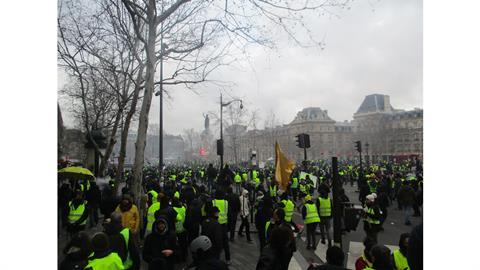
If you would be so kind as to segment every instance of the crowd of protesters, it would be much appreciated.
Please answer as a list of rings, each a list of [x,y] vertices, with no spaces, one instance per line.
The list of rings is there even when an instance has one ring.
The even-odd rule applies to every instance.
[[[167,166],[160,177],[157,168],[148,166],[144,168],[140,194],[134,192],[132,172],[127,172],[119,178],[126,183],[121,186],[113,180],[100,189],[94,181],[62,181],[59,190],[59,215],[62,229],[68,234],[69,243],[64,249],[64,257],[59,269],[146,269],[141,266],[146,265],[147,269],[228,269],[235,254],[231,254],[230,243],[234,241],[245,241],[255,247],[250,224],[254,224],[258,240],[258,260],[256,269],[287,269],[297,248],[299,236],[305,232],[307,240],[306,249],[315,250],[318,244],[316,237],[316,227],[320,229],[321,243],[328,245],[327,262],[322,265],[311,265],[309,269],[344,269],[344,255],[341,249],[333,245],[331,234],[333,202],[331,192],[333,174],[331,164],[320,161],[312,161],[296,168],[293,172],[287,189],[282,191],[275,178],[274,167],[257,168],[226,165],[219,170],[212,164],[205,166],[195,165]],[[411,216],[421,215],[423,187],[423,172],[419,160],[410,160],[402,162],[379,162],[362,169],[350,162],[340,162],[338,173],[342,185],[358,186],[359,199],[363,206],[363,228],[366,234],[364,254],[356,261],[355,269],[422,269],[421,246],[422,232],[421,227],[413,227],[412,234],[401,234],[398,251],[392,252],[378,242],[377,234],[383,230],[383,224],[388,216],[388,210],[396,199],[398,209],[404,211],[405,225],[411,225]],[[99,222],[104,230],[91,236],[87,235],[87,229],[98,226]],[[303,224],[297,224],[292,220],[295,211],[303,218]],[[340,198],[342,202],[350,201],[342,188]],[[416,255],[411,255],[410,249],[416,249]],[[111,171],[111,177],[115,179],[115,174]]]

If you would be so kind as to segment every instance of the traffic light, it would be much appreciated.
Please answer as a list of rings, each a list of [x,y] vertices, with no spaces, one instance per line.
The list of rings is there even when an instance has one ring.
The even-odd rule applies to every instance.
[[[310,141],[309,134],[302,133],[296,136],[297,147],[298,146],[300,148],[310,148]]]
[[[305,148],[310,148],[310,141],[309,134],[303,134],[304,136],[304,142]]]
[[[223,156],[223,140],[219,139],[217,141],[217,155]]]
[[[300,148],[304,148],[305,146],[305,139],[304,135],[306,135],[302,133],[302,134],[297,135],[294,137],[298,138],[296,140],[297,144],[296,145]]]
[[[362,151],[361,146],[361,141],[356,141],[355,143],[355,147],[358,152],[361,152]]]

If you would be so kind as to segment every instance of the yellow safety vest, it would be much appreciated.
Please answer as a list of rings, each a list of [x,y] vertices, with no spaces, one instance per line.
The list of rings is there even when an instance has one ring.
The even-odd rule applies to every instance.
[[[306,193],[306,186],[302,184],[300,184],[299,188],[300,186],[300,190],[302,193]]]
[[[380,224],[380,221],[378,219],[374,219],[372,218],[368,215],[367,216],[365,220],[369,223],[374,224]],[[367,214],[371,214],[372,216],[374,213],[374,212],[373,208],[368,208],[367,210]]]
[[[254,182],[256,188],[257,187],[260,185],[260,179],[258,178],[254,178]]]
[[[127,257],[126,259],[123,263],[123,265],[125,269],[129,269],[133,264],[133,261],[131,260],[130,253],[128,249],[129,238],[130,236],[130,232],[128,228],[124,228],[120,233],[123,237],[125,241],[126,249],[127,253]]]
[[[175,191],[174,196],[175,198],[179,199],[180,198],[180,194],[179,191]]]
[[[331,215],[331,199],[329,198],[323,199],[325,198],[320,197],[318,198],[320,209],[319,208],[320,216],[321,217],[330,217]]]
[[[271,197],[275,197],[277,192],[277,187],[275,186],[274,185],[272,189],[272,186],[269,186],[270,195]]]
[[[218,222],[220,223],[218,224],[227,224],[228,220],[228,201],[224,200],[218,200],[216,199],[212,201],[213,205],[214,206],[215,206],[220,210]]]
[[[185,206],[180,206],[182,207],[173,207],[174,209],[177,213],[175,226],[176,232],[177,234],[185,232],[184,223],[186,215],[186,210]]]
[[[308,224],[317,222],[320,222],[320,218],[318,214],[316,205],[312,203],[306,203],[305,205],[306,209],[306,213],[305,222],[303,223]]]
[[[294,177],[296,178],[292,178],[292,183],[291,188],[295,189],[298,188],[298,178]]]
[[[151,232],[153,229],[153,224],[155,220],[155,212],[159,210],[160,208],[160,202],[155,202],[157,203],[154,203],[148,208],[147,213],[147,224],[146,228],[147,234]]]
[[[241,183],[242,180],[240,175],[238,174],[236,174],[234,178],[235,183]]]
[[[156,191],[152,190],[148,191],[147,194],[150,194],[152,197],[152,203],[154,203],[158,201],[158,193]]]
[[[294,203],[290,200],[282,200],[282,203],[286,206],[284,207],[285,215],[285,221],[290,222],[291,222],[294,210]]]
[[[71,225],[72,224],[79,220],[83,214],[85,210],[85,203],[80,204],[80,205],[75,209],[73,204],[71,200],[69,203],[69,210],[68,221]],[[86,225],[87,223],[88,218],[87,218],[79,225]]]
[[[243,181],[247,181],[248,177],[248,174],[247,173],[243,173],[242,176]]]
[[[106,256],[107,257],[93,259],[88,261],[88,265],[84,268],[87,269],[90,267],[94,270],[123,270],[125,269],[122,261],[118,254],[114,252],[113,252]]]
[[[395,266],[397,270],[410,270],[407,259],[400,251],[401,250],[397,250],[393,252]]]

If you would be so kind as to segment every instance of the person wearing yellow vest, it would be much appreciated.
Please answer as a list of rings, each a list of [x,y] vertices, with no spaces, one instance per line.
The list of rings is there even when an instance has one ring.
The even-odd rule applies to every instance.
[[[364,218],[364,229],[366,233],[366,236],[371,238],[377,241],[377,237],[378,233],[380,230],[380,221],[381,211],[377,204],[375,202],[375,196],[371,194],[366,196],[366,200],[365,205],[363,216]]]
[[[149,188],[151,189],[147,192],[148,200],[148,204],[149,206],[158,201],[158,192],[156,192],[153,188]]]
[[[271,178],[270,183],[269,190],[269,194],[273,201],[276,201],[277,193],[277,186],[273,178],[272,180]]]
[[[364,270],[376,270],[374,269],[381,270],[392,270],[394,269],[392,259],[391,253],[390,249],[383,245],[376,245],[370,250],[372,261],[372,265],[373,266],[364,268]]]
[[[243,182],[247,182],[248,180],[248,174],[245,172],[243,172],[242,175],[242,180]]]
[[[155,220],[155,212],[159,210],[161,206],[159,200],[148,207],[147,212],[147,222],[146,226],[145,235],[147,235],[151,233],[152,231],[152,227]]]
[[[179,254],[180,261],[184,262],[185,261],[188,254],[187,252],[188,242],[187,235],[188,235],[186,230],[184,226],[185,222],[186,214],[186,207],[181,203],[179,199],[175,198],[174,198],[172,202],[173,209],[174,209],[177,214],[176,219],[175,226],[175,230],[180,248],[181,254]]]
[[[102,232],[97,232],[93,237],[91,241],[93,251],[94,251],[93,255],[89,257],[87,267],[86,265],[85,270],[106,270],[104,269],[113,270],[123,270],[125,269],[122,261],[118,254],[110,251],[110,245],[108,236]]]
[[[332,202],[328,195],[330,195],[322,190],[316,202],[316,205],[319,212],[319,215],[321,220],[319,224],[321,232],[321,239],[322,237],[321,243],[325,245],[325,233],[326,233],[328,241],[328,246],[331,246],[331,238],[330,233],[329,231],[331,226],[332,208]]]
[[[376,241],[370,238],[366,237],[363,242],[364,247],[363,254],[355,260],[355,270],[362,270],[369,267],[372,267],[372,261],[370,253],[370,249],[378,243]]]
[[[104,227],[104,232],[108,235],[110,244],[110,250],[118,254],[122,261],[125,270],[140,270],[140,259],[139,250],[131,236],[130,229],[122,227],[122,215],[117,212],[113,212],[109,218],[105,220]]]
[[[303,198],[307,195],[308,191],[307,193],[307,188],[306,184],[304,180],[301,180],[299,185],[299,189],[300,193],[299,194],[299,198]]]
[[[239,193],[240,195],[241,189],[242,178],[238,172],[237,172],[234,177],[235,187],[235,191],[238,195]]]
[[[305,198],[305,203],[303,207],[302,208],[302,216],[304,220],[304,222],[307,227],[307,249],[311,249],[314,250],[316,249],[316,238],[315,236],[316,232],[315,232],[317,224],[320,222],[320,217],[319,217],[316,205],[313,203],[312,198],[309,194]]]
[[[225,197],[225,193],[221,190],[216,190],[215,194],[215,198],[212,202],[212,206],[218,208],[219,210],[219,215],[218,222],[222,227],[222,235],[223,247],[225,251],[225,258],[228,264],[230,261],[230,252],[228,234],[229,230],[228,223],[228,214],[229,206],[228,201],[224,199]]]
[[[294,176],[296,177],[292,177],[292,181],[290,187],[293,197],[294,200],[296,201],[298,197],[298,190],[299,184],[298,177]]]
[[[397,270],[410,270],[410,268],[407,259],[408,244],[410,236],[410,234],[408,233],[404,233],[400,235],[399,245],[399,249],[394,251],[392,257],[393,255],[394,268]]]
[[[84,202],[83,194],[84,193],[77,189],[74,199],[68,203],[67,208],[64,212],[65,213],[64,220],[63,224],[66,224],[66,228],[67,232],[69,232],[71,236],[77,232],[85,230],[87,224],[89,213],[89,207],[85,200]]]

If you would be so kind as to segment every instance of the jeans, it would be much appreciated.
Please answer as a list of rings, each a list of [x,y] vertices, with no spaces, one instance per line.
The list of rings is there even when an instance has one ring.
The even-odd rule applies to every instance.
[[[246,217],[241,217],[241,223],[238,234],[241,235],[242,235],[243,231],[244,226],[245,227],[246,235],[248,241],[251,241],[250,232],[250,227],[249,223],[248,216],[244,216]]]
[[[325,233],[326,233],[328,241],[329,246],[331,242],[331,237],[329,232],[331,225],[331,218],[321,217],[320,225],[321,237],[324,242],[325,238]]]
[[[222,224],[222,230],[223,238],[222,236],[223,243],[223,247],[225,251],[225,257],[226,261],[230,261],[230,250],[229,246],[228,233],[229,229],[228,224]]]
[[[310,247],[316,248],[316,229],[317,223],[311,223],[306,225],[307,227],[307,246],[312,246]]]

